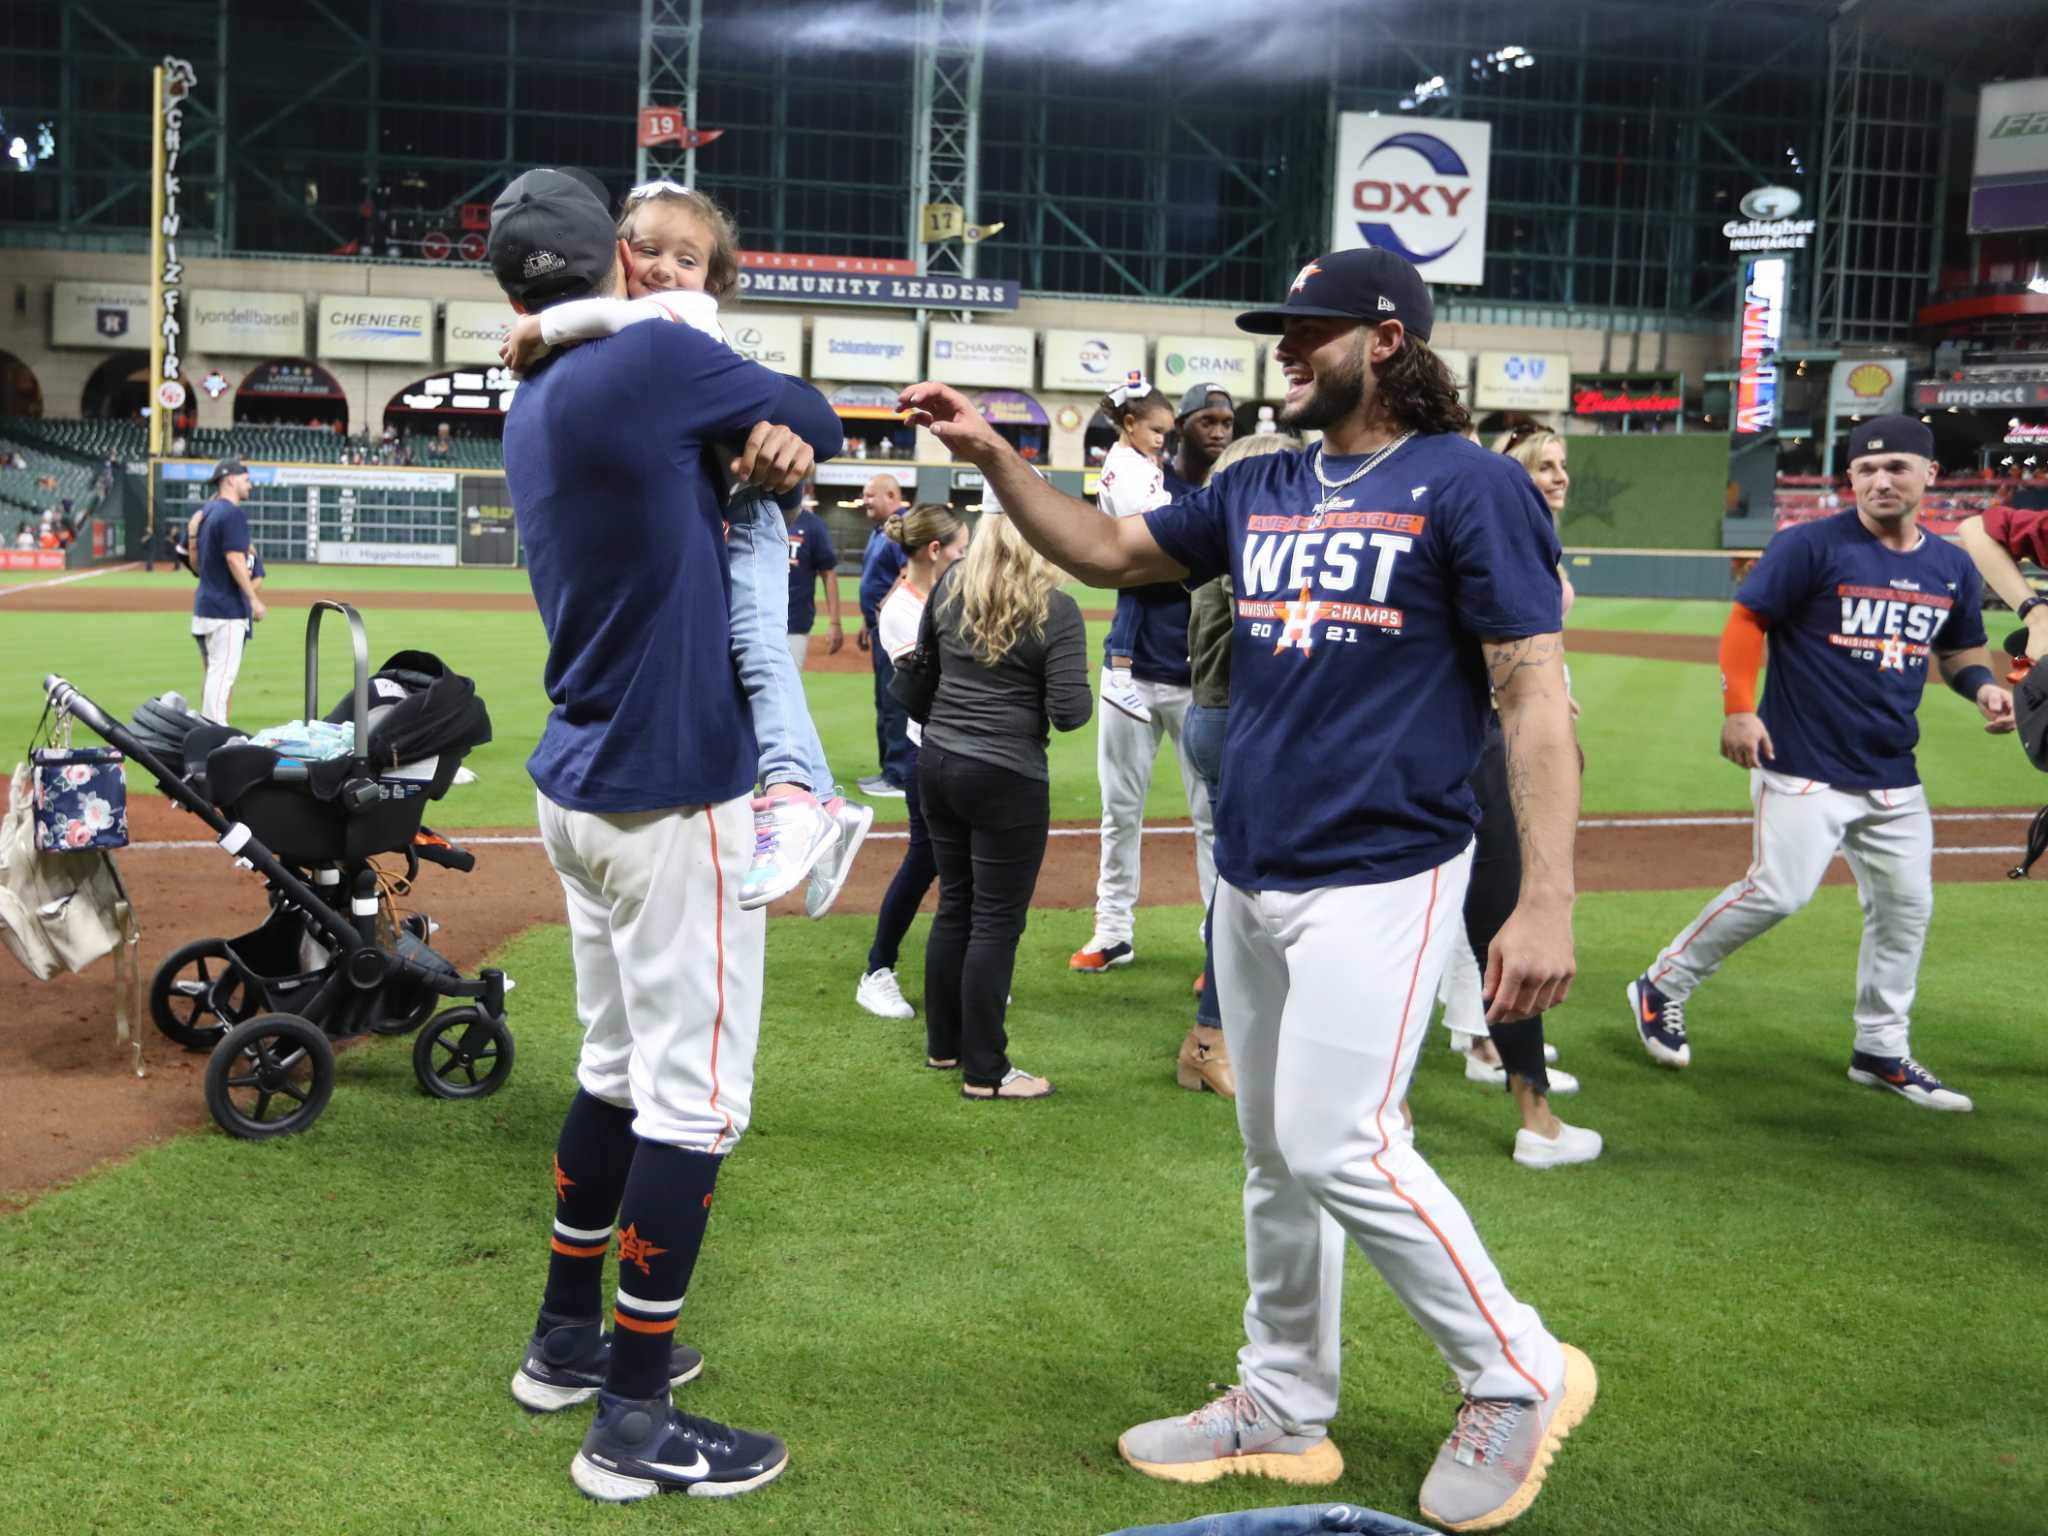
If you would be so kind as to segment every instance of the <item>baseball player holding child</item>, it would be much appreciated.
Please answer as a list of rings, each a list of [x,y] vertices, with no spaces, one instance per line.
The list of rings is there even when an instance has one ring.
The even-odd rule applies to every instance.
[[[1967,554],[1917,528],[1917,511],[1935,473],[1933,434],[1915,417],[1892,415],[1859,424],[1848,445],[1855,508],[1778,533],[1738,592],[1720,647],[1726,699],[1721,755],[1750,771],[1755,814],[1752,864],[1742,878],[1717,895],[1626,990],[1633,1024],[1650,1058],[1671,1069],[1690,1065],[1687,1001],[1732,953],[1808,903],[1838,849],[1845,854],[1857,881],[1864,917],[1848,1078],[1927,1109],[1968,1112],[1973,1103],[1917,1062],[1909,1048],[1910,1016],[1932,901],[1932,822],[1914,761],[1919,703],[1931,669],[1980,711],[1991,733],[2013,730],[2012,697],[1993,679],[1981,611],[1982,580]],[[1768,646],[1769,671],[1760,706],[1755,681]]]
[[[1427,347],[1433,301],[1413,266],[1388,251],[1354,250],[1321,256],[1298,274],[1284,306],[1239,317],[1244,329],[1275,334],[1289,386],[1281,424],[1326,433],[1316,452],[1254,458],[1146,515],[1111,520],[1044,484],[956,390],[921,382],[902,396],[957,456],[979,467],[1028,541],[1079,578],[1106,587],[1233,574],[1237,582],[1227,759],[1216,817],[1215,965],[1247,1165],[1244,1206],[1250,1291],[1236,1385],[1195,1413],[1139,1425],[1121,1437],[1124,1459],[1150,1476],[1189,1483],[1245,1472],[1305,1485],[1335,1482],[1344,1464],[1327,1431],[1339,1402],[1342,1237],[1356,1241],[1456,1373],[1465,1400],[1419,1495],[1424,1515],[1454,1530],[1490,1529],[1515,1518],[1536,1498],[1557,1447],[1594,1403],[1595,1369],[1507,1288],[1460,1202],[1418,1153],[1399,1108],[1428,1028],[1430,1001],[1459,928],[1476,812],[1468,783],[1484,738],[1490,682],[1497,698],[1523,852],[1520,902],[1491,945],[1487,981],[1494,1018],[1523,1018],[1563,999],[1574,972],[1571,919],[1578,768],[1564,685],[1558,543],[1546,508],[1519,466],[1468,441],[1451,374]]]

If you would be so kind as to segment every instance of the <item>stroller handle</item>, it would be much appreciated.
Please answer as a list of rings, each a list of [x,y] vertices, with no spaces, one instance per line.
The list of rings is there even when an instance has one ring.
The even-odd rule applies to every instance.
[[[115,739],[111,733],[119,729],[118,725],[97,705],[74,686],[57,674],[48,674],[43,681],[43,689],[52,706],[74,715],[103,738],[111,742]]]
[[[354,754],[359,759],[367,759],[368,678],[369,674],[366,630],[358,612],[350,605],[330,600],[315,600],[309,607],[305,645],[305,719],[309,721],[321,718],[318,706],[318,660],[319,634],[323,613],[331,611],[342,615],[349,627],[353,658],[353,700]]]

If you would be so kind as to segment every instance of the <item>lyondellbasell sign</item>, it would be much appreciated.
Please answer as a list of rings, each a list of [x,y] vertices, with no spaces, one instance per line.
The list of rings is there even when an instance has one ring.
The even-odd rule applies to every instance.
[[[1721,230],[1733,252],[1763,252],[1805,249],[1817,230],[1817,220],[1795,218],[1804,200],[1795,189],[1779,186],[1762,186],[1744,194],[1737,207],[1742,217],[1725,222]]]

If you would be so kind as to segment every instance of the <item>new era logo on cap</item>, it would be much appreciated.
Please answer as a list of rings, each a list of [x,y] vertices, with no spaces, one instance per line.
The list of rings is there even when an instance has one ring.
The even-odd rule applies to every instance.
[[[1377,307],[1379,311],[1391,313],[1397,310],[1396,304],[1386,296],[1382,295],[1378,298]]]

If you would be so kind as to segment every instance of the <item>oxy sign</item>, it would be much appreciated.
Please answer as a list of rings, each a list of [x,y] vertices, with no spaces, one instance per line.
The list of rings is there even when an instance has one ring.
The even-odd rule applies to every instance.
[[[1425,280],[1433,284],[1476,285],[1483,282],[1491,129],[1488,123],[1438,119],[1395,119],[1347,112],[1339,116],[1332,228],[1332,249],[1378,248],[1396,252],[1414,263]]]

